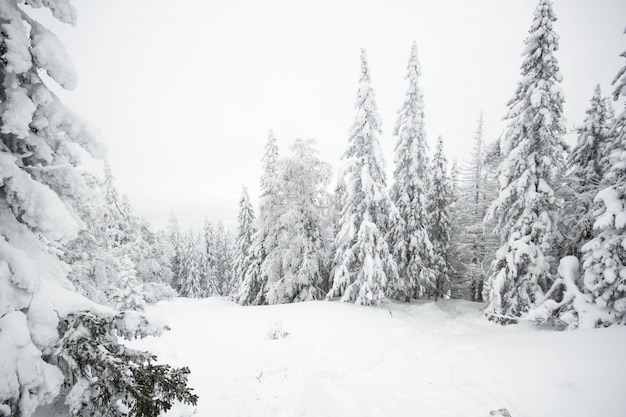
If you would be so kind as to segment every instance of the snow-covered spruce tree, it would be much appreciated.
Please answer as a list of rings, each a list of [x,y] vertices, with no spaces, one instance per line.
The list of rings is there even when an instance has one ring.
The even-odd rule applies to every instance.
[[[578,137],[577,142],[568,159],[568,172],[566,178],[567,185],[564,200],[564,207],[561,225],[561,233],[566,237],[562,255],[572,255],[581,258],[581,246],[592,238],[593,212],[593,201],[599,189],[601,181],[608,167],[607,152],[609,146],[610,134],[613,123],[613,114],[609,103],[601,94],[600,86],[598,85],[595,90],[583,124],[577,129]]]
[[[376,305],[382,301],[388,282],[395,282],[398,278],[397,266],[390,252],[386,238],[389,215],[392,204],[387,192],[384,163],[380,149],[379,138],[381,126],[370,78],[365,51],[361,51],[361,72],[355,107],[357,112],[350,134],[348,149],[342,157],[347,160],[344,170],[344,177],[346,186],[341,215],[332,275],[333,283],[328,298],[339,295],[343,301],[366,305]]]
[[[176,291],[180,292],[182,280],[181,272],[184,248],[184,244],[183,237],[181,233],[178,220],[174,212],[171,212],[167,230],[169,243],[172,249],[171,252],[171,256],[170,260],[172,272],[172,286]]]
[[[485,312],[490,319],[503,323],[515,322],[535,305],[543,301],[545,292],[552,282],[556,263],[554,255],[558,236],[557,226],[558,222],[554,190],[560,183],[564,160],[565,145],[562,138],[565,128],[562,112],[564,98],[560,88],[561,75],[554,52],[558,49],[558,36],[553,29],[553,23],[556,19],[550,0],[540,0],[535,10],[532,26],[525,41],[524,58],[521,68],[521,77],[515,95],[508,105],[509,109],[507,116],[509,123],[500,145],[503,160],[498,169],[500,188],[498,196],[490,208],[489,216],[495,220],[496,230],[500,232],[501,247],[497,252],[493,272],[489,279],[489,303]]]
[[[459,169],[458,160],[455,158],[452,163],[450,170],[449,179],[451,194],[452,195],[453,207],[456,203],[459,195],[459,191],[460,173]]]
[[[460,176],[458,160],[454,159],[450,168],[449,181],[451,201],[449,212],[450,223],[449,236],[449,246],[447,254],[450,269],[447,282],[446,291],[446,296],[452,299],[453,293],[453,286],[462,278],[463,267],[460,262],[460,243],[458,239],[460,234],[459,213],[459,192]]]
[[[423,94],[418,82],[421,72],[417,52],[417,46],[414,41],[411,49],[406,78],[409,82],[404,104],[400,110],[394,133],[398,138],[395,147],[395,160],[394,183],[391,189],[391,198],[396,207],[399,218],[390,232],[390,244],[398,269],[398,280],[389,282],[388,293],[395,298],[404,297],[407,301],[412,297],[420,297],[435,280],[435,273],[430,267],[433,255],[431,243],[428,234],[426,205],[429,162],[428,164],[426,133],[424,125],[424,113]]]
[[[218,222],[215,228],[214,257],[213,262],[215,270],[216,279],[215,284],[215,290],[218,295],[226,295],[230,292],[234,273],[233,260],[233,247],[232,236],[225,228],[223,222]]]
[[[291,147],[292,155],[279,161],[279,187],[277,191],[277,203],[271,217],[266,241],[272,249],[267,255],[262,265],[262,270],[268,277],[268,289],[266,297],[269,304],[285,303],[321,299],[325,294],[322,290],[322,286],[326,280],[326,266],[328,262],[331,224],[325,216],[328,199],[324,190],[328,182],[331,170],[330,165],[320,160],[313,146],[315,142],[311,139],[297,139]]]
[[[469,157],[460,170],[457,211],[456,216],[457,227],[456,242],[457,246],[456,251],[458,255],[456,269],[461,278],[453,283],[453,298],[465,298],[475,301],[482,301],[483,284],[486,279],[497,248],[497,240],[485,232],[483,221],[489,206],[494,199],[497,188],[493,163],[487,163],[486,158],[488,158],[484,143],[483,116],[481,112],[474,135],[472,150]]]
[[[28,15],[30,7],[47,7],[54,17],[65,23],[75,24],[76,12],[68,0],[47,0],[22,2],[0,1],[0,298],[0,415],[30,417],[38,408],[42,415],[52,415],[51,406],[60,414],[121,416],[120,404],[124,404],[134,416],[154,416],[170,407],[174,399],[195,403],[196,399],[186,386],[188,369],[173,370],[167,365],[153,366],[149,354],[128,349],[119,342],[116,335],[131,338],[159,332],[142,317],[133,312],[125,314],[97,305],[76,293],[67,278],[68,266],[59,260],[60,246],[75,237],[84,224],[70,207],[86,194],[85,182],[76,168],[79,163],[78,146],[97,158],[105,153],[101,141],[76,115],[64,106],[39,75],[45,72],[63,88],[72,88],[77,82],[71,62],[58,38]],[[73,347],[65,343],[72,336],[76,342]],[[69,331],[66,323],[74,323],[74,331]],[[94,326],[86,317],[103,324]],[[99,395],[107,390],[112,395]]]
[[[453,202],[452,187],[447,172],[447,160],[443,152],[443,138],[439,136],[435,153],[432,160],[430,186],[427,206],[428,220],[428,232],[433,248],[433,256],[430,266],[434,273],[434,280],[429,283],[430,287],[426,289],[429,294],[434,293],[435,298],[449,296],[449,290],[450,284],[449,275],[451,271],[449,256],[451,223],[451,213]]]
[[[569,159],[571,165],[566,181],[561,231],[566,237],[558,277],[546,295],[545,300],[528,314],[534,322],[552,322],[556,327],[565,329],[588,328],[626,322],[617,300],[623,299],[626,304],[623,278],[621,283],[610,274],[614,271],[619,274],[620,267],[615,261],[623,251],[623,235],[604,247],[602,238],[597,238],[605,232],[598,232],[601,223],[594,223],[596,216],[603,214],[603,198],[596,199],[612,186],[608,174],[612,167],[611,154],[615,148],[613,114],[611,104],[602,97],[599,85],[595,90],[587,116],[578,131],[578,141]],[[589,273],[579,276],[579,261],[583,253],[588,262],[582,265]],[[617,244],[616,259],[611,256],[611,246]],[[614,207],[613,197],[609,197],[609,206]],[[609,212],[608,218],[610,222],[615,213]],[[622,258],[622,273],[626,272]],[[605,275],[604,270],[608,266],[609,273]],[[617,301],[617,310],[613,308]]]
[[[191,298],[203,298],[207,296],[208,290],[208,284],[205,279],[207,278],[202,272],[202,268],[201,261],[203,248],[198,239],[194,234],[191,228],[184,237],[184,243],[181,262],[180,277],[181,277],[179,293],[181,296]]]
[[[132,223],[132,215],[130,206],[118,192],[110,165],[105,160],[104,169],[104,177],[102,185],[104,197],[104,208],[102,214],[102,222],[100,226],[103,228],[106,240],[106,249],[113,247],[118,247],[136,239],[136,229]]]
[[[243,305],[256,305],[267,304],[266,297],[268,276],[260,269],[269,250],[266,240],[271,221],[268,219],[275,209],[277,190],[277,180],[279,152],[276,139],[272,131],[270,129],[262,160],[263,168],[260,184],[260,210],[257,222],[258,226],[253,238],[253,243],[249,250],[249,258],[246,262],[248,268],[245,273],[244,279],[239,290],[239,303]]]
[[[203,230],[198,247],[198,268],[199,268],[202,281],[206,283],[207,289],[206,296],[216,295],[220,294],[219,286],[217,276],[217,246],[218,246],[215,228],[211,222],[205,216]]]
[[[237,234],[235,242],[234,255],[234,266],[233,288],[235,297],[238,293],[239,289],[244,281],[245,274],[249,266],[249,256],[254,234],[256,231],[256,220],[254,210],[251,203],[247,188],[243,185],[239,204],[238,223]]]
[[[615,324],[626,324],[626,103],[625,108],[617,117],[612,131],[606,158],[608,170],[604,174],[599,191],[595,199],[599,207],[594,214],[594,238],[582,247],[583,257],[584,284],[587,291],[591,293],[594,304],[601,308],[604,314],[596,318],[595,325],[600,326]],[[626,97],[626,65],[621,68],[613,82],[616,86],[613,96],[614,100]],[[626,51],[620,55],[626,59]]]

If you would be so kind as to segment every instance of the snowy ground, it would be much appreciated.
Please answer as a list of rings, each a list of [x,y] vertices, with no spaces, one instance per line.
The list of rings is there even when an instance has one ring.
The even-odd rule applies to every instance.
[[[222,299],[211,298],[203,300],[174,299],[149,308],[149,313],[165,319],[173,329],[160,338],[133,342],[134,347],[151,350],[163,361],[176,366],[190,366],[190,383],[200,400],[197,407],[177,406],[168,416],[282,416],[297,417],[368,416],[487,417],[491,410],[507,408],[513,417],[626,416],[626,327],[564,332],[540,330],[523,325],[502,327],[481,318],[482,304],[450,300],[409,304],[393,303],[381,308],[361,307],[339,302],[315,302],[273,306],[242,307]],[[273,341],[267,334],[278,326],[289,334]]]

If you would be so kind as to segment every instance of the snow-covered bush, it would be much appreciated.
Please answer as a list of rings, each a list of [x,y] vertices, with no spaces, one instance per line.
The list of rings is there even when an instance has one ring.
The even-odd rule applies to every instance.
[[[289,334],[289,332],[283,330],[281,321],[276,321],[270,328],[267,333],[269,339],[274,340],[281,339],[287,337]]]
[[[561,259],[558,270],[559,277],[546,294],[544,301],[536,306],[528,312],[527,317],[529,321],[538,324],[546,323],[558,329],[565,329],[570,330],[580,328],[592,328],[606,320],[610,315],[608,310],[601,308],[593,303],[593,298],[585,288],[580,275],[579,260],[574,256],[568,256]]]
[[[141,293],[146,304],[153,304],[159,301],[168,299],[176,297],[177,295],[176,291],[168,284],[156,282],[144,282],[142,284]]]

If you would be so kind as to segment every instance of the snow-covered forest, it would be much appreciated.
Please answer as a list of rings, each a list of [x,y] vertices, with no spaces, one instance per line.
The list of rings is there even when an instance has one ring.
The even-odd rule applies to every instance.
[[[620,415],[626,412],[623,351],[626,336],[626,49],[611,81],[612,91],[591,90],[584,122],[571,130],[562,110],[568,95],[559,64],[559,36],[554,27],[557,17],[551,0],[539,0],[523,43],[519,76],[506,107],[506,129],[496,141],[486,137],[482,109],[476,109],[471,152],[463,161],[449,160],[445,152],[446,137],[428,135],[418,38],[406,52],[405,93],[393,124],[394,161],[385,161],[381,147],[382,130],[374,80],[365,49],[360,50],[360,72],[354,75],[354,116],[342,146],[341,166],[333,167],[321,158],[315,139],[294,138],[288,149],[280,149],[274,131],[258,132],[266,146],[255,162],[263,171],[257,183],[241,187],[236,230],[206,218],[201,228],[184,228],[174,211],[166,228],[157,227],[141,217],[121,192],[102,137],[56,95],[55,88],[74,89],[78,78],[61,40],[34,17],[34,9],[46,8],[58,21],[75,25],[77,13],[70,0],[0,0],[0,416],[79,416],[294,415],[415,415],[421,409],[428,415],[525,416]],[[84,158],[104,160],[102,172],[94,174],[81,165]],[[576,135],[574,146],[566,144],[566,134]],[[261,191],[251,199],[249,188]]]

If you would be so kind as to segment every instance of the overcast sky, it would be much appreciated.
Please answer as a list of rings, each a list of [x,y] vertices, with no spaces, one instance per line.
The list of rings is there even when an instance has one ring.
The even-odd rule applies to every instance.
[[[242,183],[246,185],[256,202],[263,150],[269,128],[273,129],[282,153],[287,153],[289,144],[297,137],[315,138],[322,157],[337,169],[355,113],[354,104],[358,80],[360,47],[367,49],[371,75],[383,126],[381,141],[389,173],[393,170],[393,127],[407,87],[404,77],[412,41],[417,41],[422,73],[428,141],[432,151],[438,135],[443,135],[447,157],[461,161],[467,157],[479,112],[484,110],[486,141],[496,140],[506,125],[501,121],[518,82],[523,45],[537,0],[429,0],[385,1],[358,0],[278,1],[240,0],[178,2],[169,0],[74,0],[79,18],[77,27],[48,24],[62,38],[79,74],[79,87],[70,93],[60,93],[64,102],[98,127],[109,145],[109,159],[121,193],[127,194],[139,214],[156,224],[164,224],[172,209],[184,224],[199,225],[204,217],[234,226]],[[570,128],[582,121],[595,85],[599,83],[606,95],[612,90],[610,83],[623,63],[619,55],[626,47],[626,0],[554,0],[554,8],[559,21],[554,25],[561,39],[557,55],[564,78],[565,114]]]

